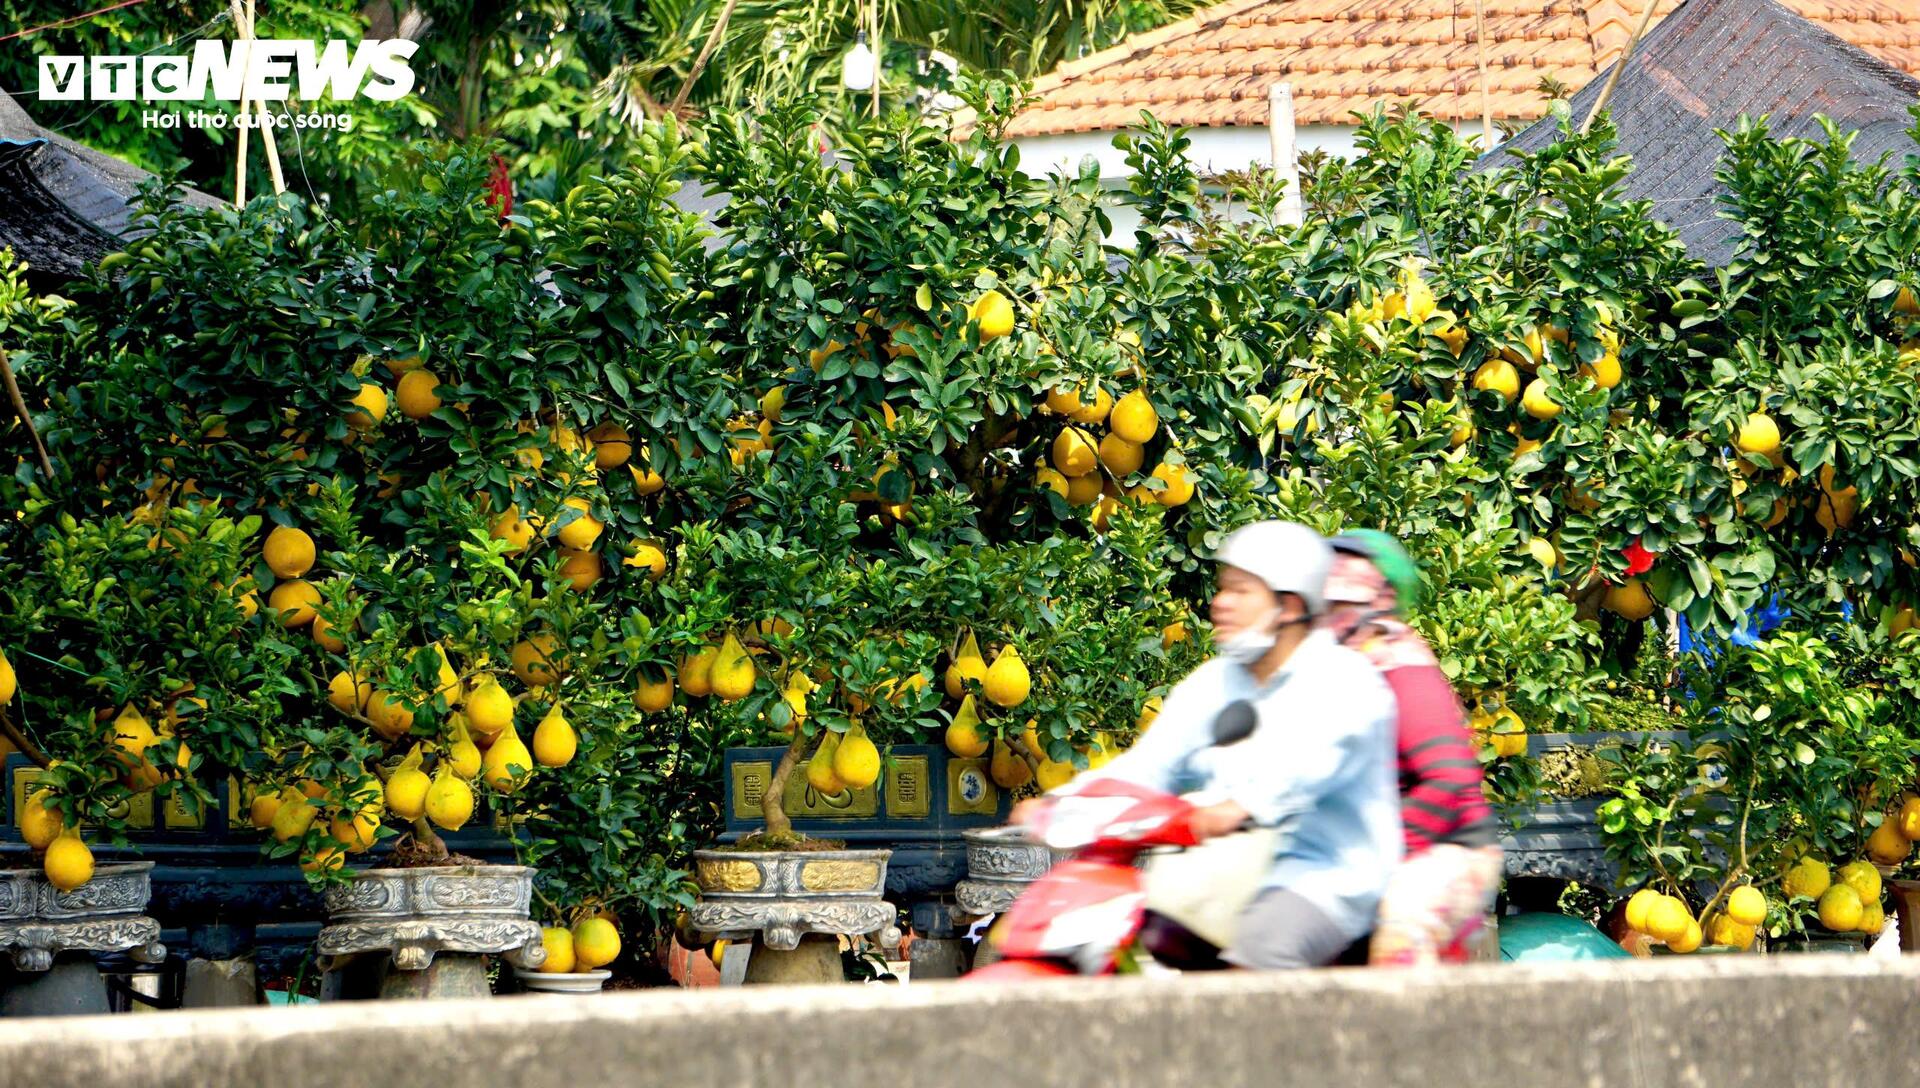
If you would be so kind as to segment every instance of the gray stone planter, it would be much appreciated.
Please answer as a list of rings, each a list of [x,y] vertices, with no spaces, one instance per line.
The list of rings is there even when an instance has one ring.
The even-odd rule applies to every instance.
[[[967,877],[956,886],[956,898],[959,909],[966,915],[983,916],[1002,913],[1035,881],[1052,867],[1059,857],[1046,846],[1029,841],[1014,828],[964,832],[967,851]]]
[[[318,933],[317,950],[327,961],[328,972],[341,978],[339,997],[366,996],[366,981],[351,978],[350,961],[379,953],[386,962],[376,984],[381,997],[485,996],[485,974],[479,956],[500,953],[515,967],[532,970],[545,961],[540,926],[530,919],[533,869],[517,866],[466,866],[363,870],[349,884],[329,889],[325,898],[330,923]],[[434,960],[444,954],[453,958],[444,968]],[[423,978],[396,977],[418,973]]]
[[[890,850],[784,851],[745,852],[708,850],[695,852],[695,877],[702,894],[690,914],[690,925],[704,941],[723,939],[732,942],[722,966],[722,984],[743,983],[754,943],[777,954],[798,951],[804,939],[868,935],[892,929],[897,909],[883,898]],[[823,949],[817,952],[822,972],[827,960]],[[837,950],[831,960],[837,971]]]
[[[100,865],[89,882],[67,893],[54,888],[38,870],[0,870],[0,951],[11,955],[13,967],[20,972],[48,971],[57,955],[68,952],[130,952],[137,961],[156,964],[166,957],[158,922],[143,915],[151,894],[150,876],[153,862]]]

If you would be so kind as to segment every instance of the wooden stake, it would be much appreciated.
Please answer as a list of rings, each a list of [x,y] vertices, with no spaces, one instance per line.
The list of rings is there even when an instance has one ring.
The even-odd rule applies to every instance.
[[[0,382],[3,382],[11,405],[27,432],[35,449],[41,467],[47,476],[49,487],[53,484],[55,477],[48,455],[33,423],[4,349],[0,347]]]
[[[669,108],[674,115],[679,116],[690,93],[713,51],[718,47],[738,0],[727,0],[713,28],[696,59],[686,79]]]
[[[1639,23],[1620,57],[1615,63],[1606,83],[1582,124],[1579,131],[1583,135],[1587,134],[1598,114],[1608,103],[1617,86],[1625,67],[1633,55],[1636,47],[1648,28],[1660,0],[1647,0]]]

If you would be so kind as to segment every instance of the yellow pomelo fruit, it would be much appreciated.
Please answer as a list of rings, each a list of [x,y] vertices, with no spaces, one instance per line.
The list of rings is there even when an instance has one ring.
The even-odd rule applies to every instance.
[[[836,796],[845,790],[845,785],[838,776],[833,765],[841,737],[840,733],[825,731],[813,755],[808,761],[806,772],[808,783],[817,792],[824,796]]]
[[[1098,449],[1086,432],[1074,427],[1066,427],[1055,439],[1052,449],[1052,459],[1057,472],[1070,479],[1083,477],[1093,472],[1099,461]]]
[[[333,626],[322,616],[317,614],[311,625],[310,632],[316,643],[328,651],[334,653],[343,653],[347,644],[335,634]]]
[[[672,704],[675,686],[672,674],[666,674],[657,679],[649,679],[642,675],[635,689],[634,703],[640,711],[652,713],[664,710]]]
[[[1545,380],[1538,377],[1528,384],[1522,399],[1522,409],[1535,418],[1545,420],[1557,417],[1563,411],[1562,406],[1553,400]]]
[[[441,407],[443,403],[436,391],[440,383],[435,375],[424,369],[413,369],[402,375],[398,384],[396,398],[401,411],[411,419],[418,420],[426,418]]]
[[[1636,578],[1630,578],[1622,584],[1608,589],[1602,601],[1603,607],[1631,621],[1641,621],[1651,616],[1656,607],[1656,603],[1642,582]]]
[[[495,737],[511,727],[514,715],[513,697],[490,676],[480,681],[466,699],[465,712],[468,724],[472,730],[488,737]]]
[[[1869,936],[1876,936],[1881,933],[1885,926],[1886,918],[1883,906],[1877,900],[1864,905],[1860,922],[1856,925],[1856,931]]]
[[[1077,507],[1091,504],[1101,497],[1103,481],[1099,473],[1090,471],[1085,475],[1069,479],[1067,497],[1069,504]]]
[[[989,767],[990,775],[999,787],[1010,790],[1019,789],[1032,780],[1032,770],[1026,761],[1014,753],[1010,745],[1005,740],[995,740],[993,744]]]
[[[482,765],[481,777],[496,792],[511,793],[527,780],[535,764],[534,757],[515,731],[507,730],[487,749]]]
[[[1726,915],[1733,922],[1747,926],[1757,926],[1764,922],[1767,914],[1767,905],[1764,895],[1759,889],[1749,886],[1743,886],[1733,890],[1727,898]]]
[[[1195,491],[1195,476],[1183,465],[1178,466],[1162,461],[1152,472],[1153,477],[1164,482],[1166,486],[1153,497],[1163,506],[1172,508],[1181,506],[1191,500]]]
[[[1510,403],[1519,395],[1520,387],[1519,373],[1513,364],[1503,359],[1491,359],[1482,364],[1475,372],[1472,378],[1472,387],[1477,390],[1495,392]]]
[[[70,892],[87,883],[94,874],[94,860],[90,849],[77,834],[65,833],[56,838],[46,849],[42,862],[44,874],[48,882],[61,892]]]
[[[329,832],[332,838],[341,843],[348,852],[355,853],[363,852],[374,844],[380,824],[380,809],[370,807],[349,815],[344,813],[335,817],[331,822]]]
[[[365,716],[376,732],[388,740],[395,740],[411,731],[415,714],[414,710],[404,702],[392,694],[375,690],[369,696],[366,703]]]
[[[543,973],[572,973],[576,965],[572,931],[561,927],[542,927],[542,944],[546,957],[537,971]]]
[[[1031,689],[1031,677],[1027,667],[1014,646],[1004,646],[988,670],[983,683],[983,691],[994,704],[1005,708],[1017,706],[1026,699]]]
[[[1864,905],[1857,891],[1847,884],[1839,883],[1830,886],[1817,900],[1817,911],[1821,925],[1830,931],[1837,933],[1851,932],[1857,929],[1864,916]]]
[[[950,664],[944,674],[944,684],[949,697],[959,699],[967,694],[965,682],[983,683],[988,670],[988,665],[981,654],[976,635],[969,633],[961,649]]]
[[[16,672],[7,659],[5,653],[0,651],[0,708],[11,703],[18,690]]]
[[[1096,425],[1106,420],[1109,416],[1114,402],[1111,394],[1104,389],[1096,386],[1092,392],[1092,400],[1087,400],[1084,393],[1078,394],[1080,403],[1067,415],[1075,422],[1086,425]]]
[[[533,525],[521,517],[517,506],[509,506],[491,525],[490,534],[493,538],[507,542],[509,554],[517,554],[525,550],[531,543],[536,535]]]
[[[878,780],[881,762],[878,750],[862,728],[857,725],[841,739],[833,757],[833,772],[848,788],[863,789],[873,785]]]
[[[666,573],[668,562],[665,552],[658,544],[650,541],[643,541],[636,543],[633,554],[622,560],[623,566],[646,569],[651,580],[658,580]]]
[[[629,433],[624,427],[613,423],[602,423],[589,431],[587,437],[591,441],[597,469],[604,471],[619,467],[627,463],[631,456],[633,447]]]
[[[1920,797],[1905,797],[1898,814],[1898,824],[1901,834],[1910,840],[1920,840]]]
[[[1584,365],[1580,369],[1580,373],[1603,389],[1612,389],[1620,383],[1623,377],[1623,371],[1617,354],[1609,351],[1593,363]]]
[[[985,343],[1012,333],[1015,323],[1015,314],[1010,300],[999,291],[990,289],[978,298],[970,308],[970,316],[978,322],[981,342]]]
[[[976,758],[986,753],[989,745],[988,738],[983,734],[972,694],[966,694],[953,720],[945,732],[944,741],[951,754],[963,758]]]
[[[564,500],[563,507],[579,512],[578,516],[565,523],[557,532],[560,543],[565,547],[580,550],[591,548],[603,530],[604,523],[590,515],[591,503],[584,497],[574,496]]]
[[[1911,851],[1913,843],[1902,834],[1895,817],[1889,816],[1874,830],[1865,843],[1865,850],[1872,862],[1883,865],[1894,866],[1904,861]],[[1866,895],[1863,890],[1863,898],[1872,898]]]
[[[1703,932],[1698,922],[1689,917],[1681,936],[1677,939],[1667,941],[1668,949],[1675,953],[1684,954],[1696,951],[1703,943]]]
[[[1141,446],[1120,437],[1115,433],[1109,433],[1099,442],[1098,451],[1101,462],[1115,479],[1122,480],[1139,470],[1144,460],[1144,452]]]
[[[277,812],[282,800],[280,793],[269,790],[260,790],[250,799],[248,810],[250,824],[257,830],[267,830],[271,828],[274,816]]]
[[[1629,898],[1625,912],[1625,919],[1630,929],[1640,932],[1647,932],[1648,915],[1653,905],[1662,898],[1662,894],[1653,888],[1644,888],[1634,894]]]
[[[1783,879],[1783,890],[1791,897],[1798,898],[1819,899],[1831,886],[1831,872],[1826,864],[1814,858],[1803,858],[1788,870]]]
[[[751,693],[755,685],[756,672],[752,660],[734,634],[729,630],[713,661],[709,680],[713,695],[727,702],[734,702],[744,698]]]
[[[1043,792],[1048,792],[1071,781],[1076,772],[1071,763],[1055,761],[1048,758],[1041,761],[1035,775],[1036,786]]]
[[[535,759],[542,767],[562,767],[571,762],[578,748],[578,735],[561,711],[560,707],[556,705],[541,719],[534,732],[532,750]]]
[[[21,809],[19,819],[19,830],[22,838],[32,850],[44,850],[57,840],[65,829],[62,817],[54,810],[45,807],[46,790],[36,790],[27,797]]]
[[[1037,487],[1052,489],[1064,499],[1069,497],[1069,481],[1055,469],[1043,466],[1035,473],[1035,483]]]
[[[1841,882],[1852,888],[1863,903],[1879,902],[1882,890],[1882,878],[1873,864],[1865,860],[1857,860],[1844,865],[1836,874]]]
[[[1114,406],[1109,416],[1109,426],[1113,435],[1136,446],[1141,446],[1150,441],[1158,429],[1159,421],[1158,414],[1143,390],[1136,389],[1122,397]]]
[[[584,971],[597,970],[617,958],[621,950],[620,936],[614,925],[605,918],[595,917],[580,922],[572,930],[573,945],[577,969]]]
[[[426,801],[434,782],[416,767],[403,767],[391,774],[385,786],[385,794],[388,810],[408,821],[416,820],[424,814]]]
[[[438,828],[451,831],[459,830],[471,817],[475,804],[473,789],[464,781],[452,773],[450,768],[443,765],[424,794],[424,809],[427,819]]]
[[[360,431],[369,430],[385,419],[389,406],[389,397],[385,389],[376,383],[368,381],[361,383],[345,414],[346,420],[353,429]]]
[[[1648,908],[1646,933],[1669,944],[1684,939],[1689,929],[1695,922],[1683,901],[1674,896],[1663,895]]]
[[[316,609],[322,599],[320,591],[309,582],[297,579],[280,583],[269,593],[268,606],[280,613],[279,622],[284,628],[297,628],[310,624],[317,615]]]
[[[1764,412],[1754,412],[1749,415],[1739,428],[1734,441],[1735,448],[1744,454],[1772,455],[1781,447],[1781,433],[1776,422]]]
[[[712,668],[719,654],[719,646],[707,646],[684,658],[678,672],[679,689],[692,696],[704,697],[712,694]]]
[[[370,686],[352,676],[349,672],[340,671],[328,683],[328,702],[342,713],[351,716],[363,713],[371,691]]]
[[[511,668],[516,677],[529,686],[541,686],[551,684],[558,680],[562,669],[562,663],[555,657],[558,641],[555,635],[543,632],[531,636],[515,644],[510,651]]]
[[[276,841],[285,842],[302,837],[311,826],[318,813],[318,808],[306,794],[297,789],[291,787],[281,792],[280,804],[274,815],[271,831]]]
[[[300,529],[277,525],[269,534],[262,547],[263,558],[275,575],[283,579],[299,578],[313,566],[316,556],[315,543],[309,535]]]
[[[587,592],[602,578],[603,570],[599,554],[593,551],[584,551],[563,547],[559,549],[562,559],[557,571],[557,576],[576,592]]]

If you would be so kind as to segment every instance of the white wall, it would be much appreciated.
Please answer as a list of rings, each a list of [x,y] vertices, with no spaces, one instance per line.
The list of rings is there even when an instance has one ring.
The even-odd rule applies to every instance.
[[[1076,175],[1084,158],[1091,155],[1100,165],[1101,176],[1108,189],[1121,189],[1132,172],[1125,163],[1125,153],[1111,145],[1115,132],[1108,131],[1017,138],[1013,142],[1019,148],[1021,170],[1038,178],[1055,172]],[[1271,162],[1271,144],[1267,127],[1199,127],[1189,130],[1189,159],[1205,173],[1242,169]],[[1296,136],[1300,151],[1323,150],[1349,159],[1357,154],[1353,125],[1299,125]],[[1139,217],[1125,207],[1109,207],[1113,230],[1107,240],[1120,245],[1130,241]],[[1476,122],[1455,124],[1455,130],[1464,137],[1479,135],[1483,127]]]

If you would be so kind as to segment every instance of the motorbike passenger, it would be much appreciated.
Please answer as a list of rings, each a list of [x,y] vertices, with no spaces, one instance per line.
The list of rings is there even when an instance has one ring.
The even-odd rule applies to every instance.
[[[1262,970],[1329,965],[1372,928],[1377,904],[1402,853],[1399,795],[1393,780],[1393,698],[1377,669],[1315,624],[1324,611],[1323,591],[1333,552],[1322,536],[1301,525],[1272,521],[1246,526],[1231,534],[1218,553],[1218,589],[1210,607],[1218,653],[1168,693],[1152,730],[1105,767],[1082,775],[1059,792],[1073,792],[1101,779],[1113,779],[1179,795],[1203,793],[1220,799],[1198,810],[1191,825],[1202,842],[1238,832],[1250,824],[1279,829],[1259,888],[1234,921],[1222,958],[1231,965]],[[1213,722],[1224,706],[1246,700],[1258,717],[1252,736],[1229,749],[1212,746]]]
[[[1503,867],[1497,825],[1482,792],[1482,773],[1457,699],[1429,645],[1401,617],[1419,603],[1424,587],[1418,566],[1393,537],[1377,530],[1358,530],[1335,536],[1331,542],[1335,555],[1325,592],[1329,605],[1323,625],[1345,645],[1361,653],[1380,671],[1395,698],[1398,765],[1405,857],[1387,886],[1369,949],[1370,963],[1393,965],[1420,965],[1465,958],[1464,942],[1478,929],[1499,890]]]

